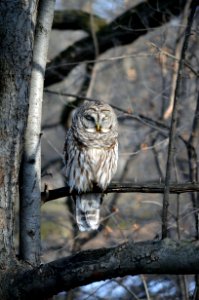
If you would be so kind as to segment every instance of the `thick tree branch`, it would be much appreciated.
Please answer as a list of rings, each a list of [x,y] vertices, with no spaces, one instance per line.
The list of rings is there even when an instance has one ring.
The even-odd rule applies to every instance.
[[[132,183],[127,183],[119,184],[121,183],[110,184],[109,186],[104,192],[104,194],[113,193],[164,193],[164,183],[151,183],[153,184],[145,183],[136,184]],[[74,193],[71,193],[69,187],[64,187],[52,190],[47,190],[41,193],[42,201],[42,203],[45,203],[49,201],[72,195]],[[170,183],[170,188],[169,192],[173,194],[178,194],[190,192],[194,192],[199,191],[199,183],[172,183],[171,185]],[[101,193],[101,191],[100,190],[95,188],[92,192],[97,193]]]
[[[107,279],[129,275],[144,274],[188,274],[199,273],[199,242],[175,241],[166,239],[161,241],[148,241],[136,243],[128,242],[112,248],[104,248],[93,250],[89,250],[83,251],[68,257],[62,258],[44,265],[36,269],[23,272],[13,281],[11,282],[9,290],[10,294],[10,299],[14,300],[33,299],[40,300],[56,294],[64,290],[67,291],[76,287],[84,285],[89,283]]]
[[[89,33],[90,34],[91,33],[90,14],[86,12],[79,10],[63,10],[59,11],[55,11],[54,16],[53,24],[52,28],[54,29],[63,30],[83,30]],[[95,15],[93,15],[94,22],[93,24],[95,31],[98,31],[108,24],[107,23],[104,19],[103,19]]]
[[[141,36],[147,33],[151,29],[161,26],[170,20],[174,16],[178,16],[183,9],[186,2],[186,0],[148,0],[137,5],[118,17],[112,22],[106,26],[96,34],[96,39],[97,37],[99,48],[99,54],[101,54],[107,50],[114,47],[117,45],[125,45],[131,43]],[[90,36],[75,43],[57,56],[49,63],[46,71],[45,86],[48,86],[62,80],[74,68],[77,63],[89,60],[94,59],[95,55],[95,49],[92,37]]]

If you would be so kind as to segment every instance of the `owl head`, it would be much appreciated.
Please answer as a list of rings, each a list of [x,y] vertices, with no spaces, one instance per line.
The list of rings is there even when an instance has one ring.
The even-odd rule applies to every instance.
[[[110,105],[103,103],[99,101],[90,101],[85,103],[81,106],[77,108],[74,114],[72,123],[80,130],[90,134],[91,135],[95,135],[95,138],[113,133],[117,134],[117,129],[118,125],[117,121],[117,117]]]

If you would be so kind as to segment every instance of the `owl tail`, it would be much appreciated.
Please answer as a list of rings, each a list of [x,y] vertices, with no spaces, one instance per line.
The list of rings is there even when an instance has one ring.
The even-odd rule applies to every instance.
[[[81,194],[83,195],[76,196],[76,218],[78,226],[80,231],[89,231],[98,229],[100,222],[100,211],[101,197],[103,197],[99,194]]]

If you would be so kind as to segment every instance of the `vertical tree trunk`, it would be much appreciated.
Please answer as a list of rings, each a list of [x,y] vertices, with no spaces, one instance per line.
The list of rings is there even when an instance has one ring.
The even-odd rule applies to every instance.
[[[6,0],[0,0],[0,42],[1,46],[0,57],[0,272],[4,267],[4,261],[7,265],[10,259],[13,255],[13,220],[14,204],[18,199],[18,189],[19,191],[18,179],[19,169],[21,158],[24,130],[26,124],[28,105],[29,84],[31,71],[32,54],[34,34],[34,27],[36,11],[36,6],[37,0],[14,0],[10,1]]]
[[[54,4],[55,0],[41,0],[38,9],[38,13],[34,44],[33,61],[33,65],[30,84],[30,92],[29,107],[28,120],[25,138],[24,156],[22,168],[22,179],[23,185],[21,195],[20,218],[20,255],[22,259],[37,265],[40,261],[40,219],[41,191],[40,187],[41,173],[40,156],[41,120],[43,93],[44,77],[47,57],[49,37],[52,25],[54,9]]]

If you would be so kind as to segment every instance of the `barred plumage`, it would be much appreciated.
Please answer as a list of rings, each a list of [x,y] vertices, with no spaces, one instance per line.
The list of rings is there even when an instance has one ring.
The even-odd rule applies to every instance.
[[[87,102],[78,108],[76,110],[73,116],[71,128],[69,129],[66,137],[65,148],[66,175],[67,183],[70,187],[71,191],[77,191],[79,195],[75,197],[76,207],[76,218],[78,226],[81,231],[98,229],[99,224],[100,214],[101,194],[87,193],[89,194],[80,194],[82,193],[92,191],[93,187],[97,186],[103,191],[110,182],[117,169],[118,149],[118,145],[117,138],[118,134],[117,125],[117,118],[113,110],[110,106],[99,101],[93,101],[91,102]]]

